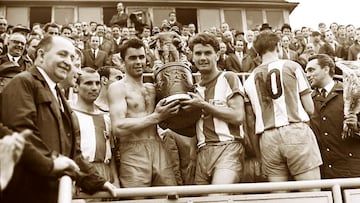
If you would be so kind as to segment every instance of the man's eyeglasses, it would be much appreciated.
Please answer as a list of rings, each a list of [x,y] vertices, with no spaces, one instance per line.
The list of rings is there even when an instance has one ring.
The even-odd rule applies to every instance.
[[[0,23],[0,25],[4,26],[8,25],[5,23]]]

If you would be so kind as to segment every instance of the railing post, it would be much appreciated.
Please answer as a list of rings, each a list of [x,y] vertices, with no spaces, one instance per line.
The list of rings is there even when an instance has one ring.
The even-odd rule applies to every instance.
[[[332,186],[333,200],[334,203],[340,203],[344,202],[342,200],[342,196],[341,189],[339,184],[336,184]]]
[[[71,203],[72,199],[72,180],[69,176],[65,175],[61,177],[59,183],[59,184],[58,203]]]

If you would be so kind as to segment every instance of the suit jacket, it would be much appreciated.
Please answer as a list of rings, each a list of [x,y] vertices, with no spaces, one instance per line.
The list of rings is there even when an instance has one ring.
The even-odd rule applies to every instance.
[[[218,59],[217,64],[218,68],[221,70],[226,70],[226,60],[228,57],[228,55],[226,54],[221,54]]]
[[[77,119],[74,113],[69,106],[65,98],[61,93],[60,97],[63,102],[64,112],[60,112],[60,106],[58,101],[52,93],[41,73],[33,66],[29,71],[25,71],[15,76],[9,84],[4,89],[1,96],[1,109],[0,111],[3,124],[15,131],[21,131],[25,129],[31,129],[34,135],[29,140],[45,157],[52,157],[60,154],[74,159],[83,173],[79,176],[75,177],[80,186],[86,191],[90,193],[100,190],[105,182],[103,178],[98,175],[95,168],[90,165],[81,157],[79,127]],[[58,180],[50,177],[35,174],[20,164],[13,178],[3,195],[7,202],[57,202]]]
[[[230,53],[225,62],[227,62],[226,63],[225,69],[228,71],[232,71],[236,73],[245,72],[250,72],[256,67],[255,63],[251,57],[250,55],[244,54],[244,55],[240,64],[240,62],[238,58],[235,53]]]
[[[106,65],[110,65],[108,61],[108,54],[105,52],[101,50],[98,50],[98,52],[96,58],[94,58],[93,53],[91,49],[85,49],[87,50],[83,50],[82,67],[90,67],[96,69],[96,70],[101,67]]]
[[[335,49],[333,49],[331,45],[327,42],[321,46],[319,50],[319,54],[326,54],[333,58],[337,57],[340,58],[345,59],[348,57],[346,56],[344,51],[343,46],[337,43],[336,42]]]
[[[311,126],[317,138],[323,161],[323,165],[320,167],[322,179],[327,178],[335,178],[360,177],[360,139],[350,137],[344,140],[340,137],[343,130],[344,110],[343,87],[341,83],[336,82],[332,90],[328,94],[326,98],[320,96],[314,90],[312,97],[314,102],[315,110],[310,120]]]
[[[32,65],[32,61],[28,58],[25,56],[21,56],[21,57],[18,61],[19,67],[17,68],[18,72],[20,72],[30,69],[30,68]],[[5,54],[0,56],[0,65],[6,63],[6,62],[10,62],[10,59],[9,59],[7,54]]]
[[[293,61],[297,61],[298,60],[298,56],[299,56],[297,52],[290,49],[288,49],[289,56],[287,55],[285,50],[283,48],[283,55],[282,59],[288,59]]]
[[[103,38],[102,44],[99,47],[99,49],[106,52],[108,56],[112,55],[114,52],[114,44],[113,40],[108,39],[104,37]]]

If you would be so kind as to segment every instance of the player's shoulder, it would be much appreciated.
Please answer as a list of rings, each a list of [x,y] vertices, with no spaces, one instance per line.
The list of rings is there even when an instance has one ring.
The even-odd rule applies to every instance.
[[[284,65],[282,65],[286,68],[288,68],[294,70],[299,68],[302,69],[301,65],[298,63],[294,61],[290,60],[284,60]]]

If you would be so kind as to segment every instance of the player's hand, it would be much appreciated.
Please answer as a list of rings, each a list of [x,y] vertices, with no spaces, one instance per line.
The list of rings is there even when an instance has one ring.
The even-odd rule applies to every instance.
[[[181,101],[180,104],[181,104],[181,108],[187,111],[188,110],[199,108],[202,109],[204,106],[204,102],[205,102],[203,98],[199,95],[195,93],[189,92],[188,91],[188,95],[192,98],[190,99]]]
[[[113,197],[116,197],[116,191],[118,188],[114,185],[107,181],[103,186],[103,189],[107,190]]]
[[[167,118],[175,116],[179,111],[181,107],[179,100],[173,100],[168,102],[165,97],[164,99],[160,100],[156,106],[155,111],[157,113],[160,115],[160,119],[161,121],[167,119]]]

